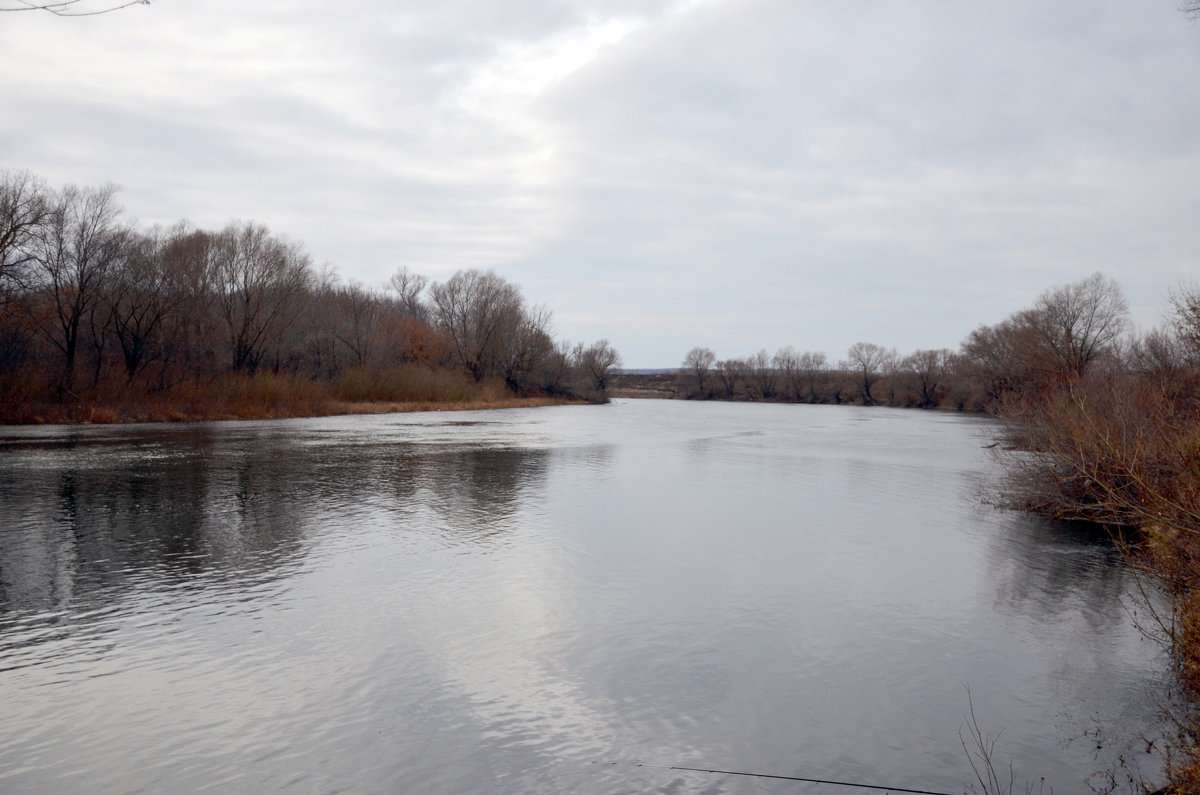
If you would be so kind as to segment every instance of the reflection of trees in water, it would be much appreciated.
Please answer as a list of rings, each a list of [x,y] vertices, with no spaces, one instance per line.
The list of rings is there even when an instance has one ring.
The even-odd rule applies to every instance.
[[[33,612],[105,606],[114,592],[146,581],[173,583],[204,575],[229,587],[284,576],[303,554],[305,536],[320,523],[350,523],[352,513],[366,506],[413,516],[415,511],[433,511],[439,520],[417,524],[420,531],[437,533],[452,543],[493,541],[511,527],[526,490],[545,473],[546,450],[445,447],[435,445],[342,443],[335,438],[312,443],[284,426],[250,430],[218,426],[192,426],[184,430],[169,429],[78,437],[66,445],[61,437],[0,448],[4,461],[0,502],[0,611]]]
[[[502,539],[513,527],[526,496],[534,486],[543,482],[547,467],[547,451],[538,449],[508,448],[451,448],[409,447],[387,460],[379,469],[380,489],[389,489],[396,499],[392,506],[407,520],[418,522],[421,532],[438,534],[446,543],[493,543]],[[431,509],[438,521],[422,522],[416,512],[424,508]]]
[[[1147,745],[1153,738],[1159,745],[1170,729],[1146,711],[1147,702],[1165,710],[1171,702],[1169,679],[1153,673],[1165,667],[1152,659],[1162,650],[1150,642],[1130,623],[1131,612],[1143,613],[1130,571],[1105,528],[1078,522],[1058,522],[1005,513],[988,556],[998,612],[1023,619],[1025,629],[1045,638],[1033,647],[1048,655],[1051,688],[1076,693],[1068,701],[1092,705],[1094,713],[1058,716],[1065,747],[1077,744],[1079,749],[1094,749],[1097,770],[1119,773],[1126,771],[1155,779],[1160,757],[1148,754]],[[1110,716],[1106,725],[1100,723],[1097,715]]]
[[[294,514],[288,492],[297,489],[290,457],[279,455],[274,444],[221,446],[210,434],[132,434],[123,447],[102,439],[94,446],[85,439],[64,450],[33,448],[9,457],[0,510],[0,524],[11,529],[0,536],[0,608],[23,610],[62,609],[68,602],[77,609],[147,576],[170,581],[210,572],[251,576],[261,576],[296,552],[302,526]]]
[[[1032,517],[1004,514],[1005,521],[991,550],[989,570],[993,572],[999,608],[1042,621],[1057,619],[1067,612],[1085,606],[1084,616],[1092,629],[1098,631],[1114,621],[1124,625],[1126,617],[1120,605],[1129,585],[1128,574],[1119,553],[1107,532],[1101,527],[1079,523],[1056,522]]]

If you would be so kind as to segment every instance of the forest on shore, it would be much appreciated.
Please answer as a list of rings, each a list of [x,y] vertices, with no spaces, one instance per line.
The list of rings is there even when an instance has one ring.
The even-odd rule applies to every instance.
[[[341,280],[333,268],[315,266],[302,244],[273,234],[262,223],[233,221],[216,231],[181,223],[141,230],[123,216],[114,185],[54,188],[28,172],[0,172],[0,423],[95,422],[281,417],[438,407],[468,408],[570,401],[602,402],[621,357],[605,339],[585,346],[554,339],[549,308],[529,304],[518,287],[491,271],[464,270],[439,283],[401,266],[381,288]]]

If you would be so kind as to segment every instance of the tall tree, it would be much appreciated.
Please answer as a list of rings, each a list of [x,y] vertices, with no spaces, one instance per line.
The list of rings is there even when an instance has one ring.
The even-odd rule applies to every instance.
[[[787,399],[797,401],[801,399],[802,389],[800,378],[800,356],[793,346],[788,345],[779,349],[772,358],[772,363],[782,383],[781,387]]]
[[[404,310],[411,316],[423,321],[428,320],[428,310],[421,297],[429,284],[428,278],[423,275],[415,273],[406,267],[401,267],[389,278],[387,286],[396,293],[399,301]]]
[[[798,365],[800,371],[804,373],[807,382],[809,402],[816,403],[820,397],[818,384],[828,368],[827,356],[821,352],[811,352],[807,351],[799,356]]]
[[[1186,349],[1188,358],[1195,362],[1200,360],[1200,286],[1192,285],[1182,285],[1172,291],[1170,324],[1176,336]]]
[[[28,172],[0,172],[0,296],[14,283],[19,282],[22,271],[34,261],[36,255],[34,245],[41,228],[48,218],[51,207],[48,190],[42,181]]]
[[[353,281],[346,285],[331,289],[325,296],[337,314],[333,324],[334,337],[350,352],[354,365],[360,367],[367,365],[372,358],[376,329],[383,311],[383,299],[376,291],[369,290],[359,283]]]
[[[225,366],[220,343],[223,329],[216,307],[216,297],[218,281],[216,234],[195,228],[182,221],[169,229],[159,251],[159,264],[168,274],[178,298],[175,310],[167,319],[166,342],[163,353],[165,363],[179,365],[189,374],[212,373]]]
[[[706,379],[716,360],[714,352],[708,348],[694,347],[685,355],[681,368],[695,375],[697,386],[697,396],[706,396],[710,393],[706,389]]]
[[[1128,325],[1128,306],[1121,289],[1115,281],[1106,279],[1098,272],[1081,281],[1049,289],[1040,296],[1027,317],[1047,365],[1061,375],[1072,378],[1080,377],[1088,365],[1101,355],[1111,350]]]
[[[954,354],[949,349],[927,349],[916,351],[902,360],[900,364],[901,369],[911,376],[916,384],[919,395],[919,405],[923,407],[935,407],[939,401],[939,391]]]
[[[775,395],[777,387],[778,376],[774,361],[764,348],[746,359],[754,394],[755,393],[762,399],[769,399]]]
[[[236,371],[253,371],[258,367],[271,346],[278,344],[283,334],[299,316],[304,297],[313,277],[310,260],[298,245],[285,242],[271,235],[264,225],[252,223],[228,225],[217,238],[215,249],[216,281],[216,299],[229,343],[232,369]]]
[[[468,270],[458,272],[445,282],[435,284],[429,289],[435,323],[450,337],[456,359],[477,382],[487,377],[501,375],[505,339],[516,333],[524,318],[524,302],[519,289],[491,271]]]
[[[160,230],[143,235],[131,235],[124,256],[118,259],[109,277],[105,297],[108,324],[120,347],[127,382],[131,383],[163,349],[162,333],[170,314],[183,298],[175,280],[176,273],[164,266],[162,255],[167,242]]]
[[[740,386],[744,384],[748,366],[743,359],[731,358],[716,361],[713,366],[725,397],[731,399],[736,398]]]
[[[888,350],[875,344],[866,342],[858,342],[848,350],[847,359],[843,364],[843,368],[854,373],[864,405],[872,405],[876,402],[871,391],[874,385],[880,377],[892,353]]]
[[[1032,375],[1028,367],[1029,353],[1033,346],[1029,323],[1018,314],[994,325],[983,325],[971,332],[961,346],[967,366],[967,370],[978,383],[983,393],[985,404],[992,409],[996,408],[1010,392],[1026,388],[1031,382]]]
[[[92,312],[101,296],[107,275],[127,244],[129,231],[119,223],[121,209],[115,200],[117,188],[111,184],[98,188],[66,187],[54,200],[36,245],[35,266],[38,293],[46,310],[39,330],[62,353],[64,361],[62,389],[69,392],[73,383],[83,320]]]
[[[611,345],[607,339],[602,339],[585,348],[582,343],[577,347],[576,360],[589,390],[593,391],[600,396],[604,396],[616,369],[621,365],[620,355]]]
[[[544,367],[556,352],[556,346],[550,332],[552,313],[544,306],[540,305],[522,313],[522,319],[502,347],[502,359],[501,366],[506,384],[515,392],[531,388],[547,388],[543,382],[549,373]]]

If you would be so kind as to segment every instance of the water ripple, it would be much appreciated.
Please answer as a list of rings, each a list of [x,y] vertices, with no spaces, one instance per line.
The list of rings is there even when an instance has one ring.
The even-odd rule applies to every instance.
[[[1147,672],[1162,664],[1124,612],[1130,582],[1109,545],[978,505],[973,484],[989,466],[979,450],[979,421],[916,412],[646,401],[601,407],[105,429],[18,429],[0,440],[0,791],[125,791],[716,792],[780,791],[760,782],[610,763],[643,761],[906,783],[956,791],[969,774],[956,740],[969,683],[982,718],[1004,734],[1027,768],[1070,792],[1099,761],[1070,739],[1092,715],[1103,715],[1132,736],[1153,731]]]

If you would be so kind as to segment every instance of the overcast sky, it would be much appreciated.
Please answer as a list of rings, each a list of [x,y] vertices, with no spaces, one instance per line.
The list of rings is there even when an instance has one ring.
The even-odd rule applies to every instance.
[[[1170,287],[1200,274],[1200,26],[1180,13],[1178,0],[1008,0],[1002,3],[767,0],[431,0],[409,1],[157,0],[110,14],[67,20],[36,11],[0,14],[0,168],[31,170],[54,185],[118,183],[127,213],[143,225],[187,220],[214,229],[233,219],[260,220],[353,280],[378,286],[401,265],[440,280],[463,268],[491,268],[553,311],[556,335],[580,342],[607,336],[631,367],[677,366],[691,346],[710,346],[722,359],[790,345],[840,358],[859,339],[902,350],[957,346],[969,331],[1029,305],[1043,289],[1101,272],[1122,283],[1140,326],[1158,323]]]

